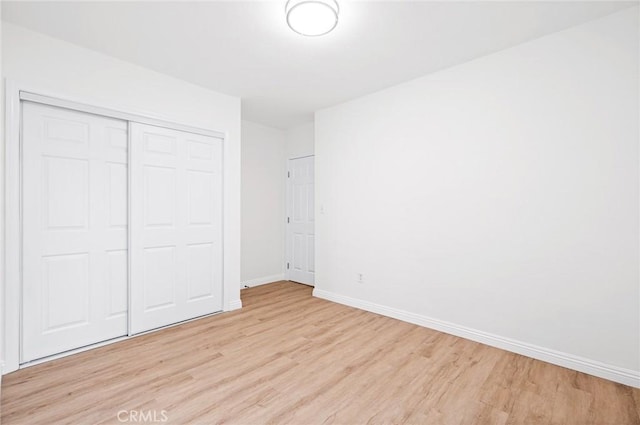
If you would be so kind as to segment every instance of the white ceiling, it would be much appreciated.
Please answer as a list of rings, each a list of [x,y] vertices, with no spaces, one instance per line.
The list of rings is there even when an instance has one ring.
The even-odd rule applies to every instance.
[[[279,128],[286,128],[312,119],[314,111],[561,30],[636,4],[638,2],[510,2],[340,1],[340,21],[336,30],[325,37],[310,38],[297,35],[286,27],[283,13],[285,0],[279,1],[139,2],[2,2],[2,19],[223,93],[242,97],[242,118]]]

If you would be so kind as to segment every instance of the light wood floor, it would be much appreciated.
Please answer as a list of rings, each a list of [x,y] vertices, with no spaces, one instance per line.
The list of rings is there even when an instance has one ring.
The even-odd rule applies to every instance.
[[[284,281],[243,291],[244,310],[207,318],[12,373],[4,377],[2,392],[2,424],[119,423],[117,415],[130,420],[131,411],[168,419],[167,423],[290,424],[491,424],[626,425],[639,424],[640,391],[631,388],[417,326],[311,297],[311,288]]]

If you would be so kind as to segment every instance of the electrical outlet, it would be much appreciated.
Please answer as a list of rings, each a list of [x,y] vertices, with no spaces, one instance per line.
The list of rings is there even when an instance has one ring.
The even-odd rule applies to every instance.
[[[363,273],[357,273],[356,275],[356,279],[358,283],[364,283],[364,277]]]

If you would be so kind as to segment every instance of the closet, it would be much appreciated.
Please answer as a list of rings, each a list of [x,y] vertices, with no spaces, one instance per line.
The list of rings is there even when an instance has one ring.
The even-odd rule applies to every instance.
[[[20,362],[25,363],[74,349],[157,328],[222,310],[222,138],[163,125],[159,126],[85,111],[23,100],[21,133],[22,271],[21,334]]]

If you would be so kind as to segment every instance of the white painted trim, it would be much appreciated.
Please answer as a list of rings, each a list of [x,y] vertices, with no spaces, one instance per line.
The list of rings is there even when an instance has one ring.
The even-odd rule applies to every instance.
[[[159,127],[207,136],[224,139],[224,133],[176,123],[156,118],[149,117],[130,112],[121,111],[103,107],[87,104],[82,102],[72,101],[61,98],[35,93],[25,90],[20,90],[20,100],[28,101],[57,107],[87,113],[138,123],[151,125]]]
[[[239,298],[238,300],[234,300],[229,302],[228,308],[224,310],[225,312],[237,310],[242,309],[242,302]]]
[[[127,335],[130,337],[134,335],[132,332],[132,316],[130,313],[132,309],[131,295],[132,289],[131,283],[132,279],[132,266],[131,257],[133,242],[132,235],[133,231],[132,220],[132,211],[131,206],[133,203],[131,186],[133,171],[132,163],[133,165],[133,158],[131,145],[132,137],[132,129],[131,122],[127,122],[127,230],[126,234],[127,238],[127,312]]]
[[[285,276],[284,273],[276,274],[277,275],[266,276],[249,280],[243,281],[241,285],[241,289],[247,289],[244,287],[251,287],[263,285],[279,281],[285,280]]]
[[[21,270],[21,234],[20,159],[20,109],[19,86],[15,83],[6,79],[5,84],[5,218],[4,226],[5,230],[4,251],[5,255],[4,288],[4,355],[5,367],[2,373],[8,373],[19,369],[20,340]]]
[[[524,342],[492,334],[440,320],[362,300],[315,288],[312,296],[330,301],[386,316],[467,339],[501,349],[602,378],[634,387],[640,388],[640,372],[615,366]]]
[[[289,223],[288,221],[291,213],[289,204],[291,200],[292,194],[290,171],[291,173],[290,165],[291,159],[286,159],[285,190],[285,215],[284,219],[285,233],[284,235],[285,239],[285,255],[283,267],[284,273],[283,272],[284,279],[289,279],[290,275],[289,264],[293,261],[290,259],[291,255],[291,243],[289,235]]]
[[[27,97],[34,96],[32,101],[59,106],[80,111],[122,119],[126,121],[141,122],[163,127],[221,138],[227,139],[228,135],[224,132],[213,129],[208,129],[176,122],[171,118],[149,110],[132,108],[128,105],[116,103],[108,103],[101,99],[84,96],[70,95],[66,93],[56,91],[44,86],[30,84],[17,80],[6,79],[6,88],[20,92]]]
[[[301,159],[310,157],[314,157],[315,155],[316,154],[311,154],[309,155],[305,155],[292,157],[288,158],[288,162],[290,160]]]

